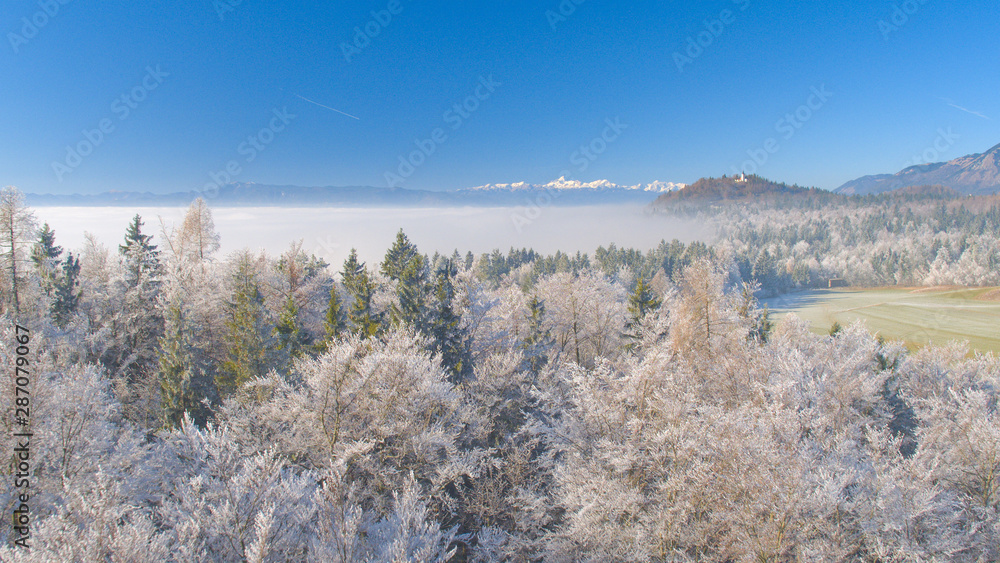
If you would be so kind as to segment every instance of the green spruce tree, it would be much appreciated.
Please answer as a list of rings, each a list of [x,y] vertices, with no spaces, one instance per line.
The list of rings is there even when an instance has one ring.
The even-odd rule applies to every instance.
[[[134,381],[142,375],[157,369],[158,357],[158,341],[163,336],[165,322],[161,308],[151,305],[159,302],[162,289],[162,271],[157,247],[151,243],[152,236],[142,233],[143,222],[137,214],[127,226],[123,243],[117,248],[121,257],[122,273],[119,283],[123,290],[123,296],[118,305],[113,326],[115,344],[106,350],[101,360],[115,372],[123,375],[129,381]]]
[[[216,376],[216,384],[220,394],[224,397],[235,393],[243,384],[266,375],[270,369],[277,367],[276,342],[260,288],[255,260],[248,254],[243,254],[237,258],[231,282],[233,288],[231,298],[226,304],[226,313],[224,342],[226,358]]]
[[[471,349],[468,335],[461,325],[461,315],[455,312],[453,303],[455,291],[453,280],[457,272],[453,261],[446,260],[436,274],[435,280],[434,303],[428,329],[431,340],[431,352],[441,359],[442,367],[448,372],[450,381],[456,384],[471,374],[472,370]]]
[[[381,272],[391,280],[396,282],[397,299],[390,309],[390,321],[394,326],[405,325],[420,333],[427,333],[427,302],[431,289],[428,279],[428,260],[419,253],[416,247],[406,236],[402,230],[400,230],[392,247],[388,250],[381,267]]]
[[[766,343],[774,324],[771,320],[769,311],[767,307],[760,308],[756,295],[762,286],[757,281],[748,283],[742,283],[740,298],[737,308],[738,315],[749,323],[747,336],[748,340],[761,344]]]
[[[843,328],[839,321],[835,321],[831,326],[828,333],[830,336],[835,337],[843,331]]]
[[[528,323],[528,332],[521,344],[521,348],[524,354],[527,368],[533,373],[538,374],[548,361],[548,351],[554,342],[551,331],[544,326],[545,309],[544,302],[538,299],[537,295],[533,295],[528,304],[528,310],[526,316]]]
[[[302,330],[299,320],[299,309],[292,295],[289,295],[286,299],[274,330],[277,341],[277,349],[287,355],[288,359],[295,359],[301,356],[308,343],[307,334]]]
[[[75,312],[79,303],[80,294],[77,290],[79,283],[78,279],[80,270],[80,261],[70,252],[63,263],[61,275],[56,280],[54,290],[54,300],[51,306],[51,315],[55,324],[61,328],[64,328]]]
[[[353,300],[348,315],[353,334],[359,334],[364,339],[376,337],[382,332],[381,315],[376,312],[373,305],[373,300],[375,289],[374,283],[366,268],[362,267],[361,271],[353,277],[350,289]]]
[[[397,302],[393,304],[390,312],[393,325],[406,325],[421,333],[426,333],[428,319],[427,302],[431,288],[428,282],[428,271],[424,257],[417,255],[413,256],[399,275],[396,288]]]
[[[642,337],[642,323],[648,313],[658,308],[662,302],[656,295],[654,290],[644,278],[640,277],[628,299],[628,310],[629,316],[626,322],[626,331],[624,335],[627,340],[626,349],[630,351],[636,350]]]
[[[352,248],[342,268],[341,273],[344,287],[352,302],[346,311],[347,322],[353,334],[360,334],[363,339],[375,336],[381,333],[381,317],[375,312],[372,301],[375,290],[375,285],[366,267],[365,263],[358,260],[356,249]]]
[[[201,399],[210,398],[211,394],[206,388],[206,372],[192,340],[192,331],[184,314],[180,303],[171,305],[167,308],[165,333],[160,339],[160,350],[158,360],[158,372],[161,396],[161,407],[162,423],[165,428],[180,428],[185,413],[189,413],[197,422],[203,423],[208,417]]]
[[[341,271],[342,278],[344,287],[349,294],[353,294],[356,281],[365,269],[365,263],[359,261],[356,249],[352,248],[347,259],[345,261]]]
[[[414,260],[419,256],[416,246],[411,242],[405,234],[402,229],[400,229],[392,246],[388,251],[381,266],[381,273],[393,280],[399,281],[410,264]]]
[[[330,346],[346,329],[342,300],[336,283],[334,283],[331,289],[327,308],[324,321],[324,337],[316,344],[316,350],[321,353],[326,352]]]
[[[58,269],[61,264],[62,247],[55,245],[55,233],[46,222],[39,232],[37,241],[32,248],[31,259],[38,273],[42,289],[48,297],[52,297],[55,290],[56,280],[58,276]]]
[[[124,257],[124,280],[127,288],[137,287],[145,281],[149,280],[156,284],[160,269],[159,252],[156,245],[151,244],[152,236],[143,234],[141,230],[143,223],[139,214],[136,214],[126,229],[124,244],[119,245],[119,254]]]

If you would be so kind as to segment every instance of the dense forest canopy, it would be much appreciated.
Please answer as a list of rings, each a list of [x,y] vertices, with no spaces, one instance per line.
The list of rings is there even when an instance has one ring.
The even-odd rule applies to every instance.
[[[715,244],[664,242],[647,252],[606,246],[592,253],[541,255],[530,249],[424,255],[401,230],[379,264],[362,263],[354,252],[342,265],[328,265],[294,243],[279,257],[246,250],[222,257],[210,207],[197,200],[177,229],[152,235],[139,215],[124,229],[120,246],[109,249],[93,238],[74,252],[58,247],[58,234],[36,220],[15,189],[7,188],[0,199],[3,362],[14,366],[20,326],[30,330],[31,405],[31,550],[15,546],[12,531],[0,557],[20,561],[835,561],[1000,560],[1000,363],[993,355],[970,354],[962,344],[911,352],[856,325],[819,337],[792,316],[775,325],[756,303],[759,295],[818,285],[833,276],[856,284],[1000,284],[1000,207],[938,198],[813,200],[677,209],[720,225]],[[19,505],[11,461],[3,499],[9,514]],[[15,419],[6,416],[4,438],[14,452]],[[16,399],[9,389],[4,406],[13,414]]]
[[[697,193],[742,195],[732,197],[684,198],[670,193],[660,197],[651,207],[658,213],[696,218],[717,225],[716,249],[736,263],[741,279],[758,281],[768,294],[777,294],[804,288],[825,287],[829,278],[843,278],[852,286],[932,286],[941,285],[986,286],[1000,285],[1000,196],[966,197],[932,186],[887,193],[876,196],[843,196],[771,182],[753,175],[743,184],[731,178],[702,180],[680,192],[695,187]]]

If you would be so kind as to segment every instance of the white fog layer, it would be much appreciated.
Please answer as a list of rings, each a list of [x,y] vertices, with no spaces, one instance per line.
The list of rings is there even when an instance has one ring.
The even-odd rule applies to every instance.
[[[334,264],[340,264],[354,246],[362,260],[378,261],[401,227],[424,252],[450,253],[456,249],[480,254],[491,250],[527,247],[545,253],[581,251],[588,254],[600,246],[609,244],[646,250],[655,247],[661,240],[706,241],[712,237],[712,229],[706,225],[663,216],[649,216],[639,206],[604,206],[598,207],[482,208],[450,208],[428,209],[398,208],[214,208],[215,226],[221,237],[222,255],[245,248],[279,254],[293,241],[303,240],[303,250]],[[140,214],[154,240],[161,240],[161,220],[168,230],[178,225],[187,209],[179,207],[136,208],[132,207],[38,207],[36,213],[39,223],[47,222],[67,249],[77,249],[83,247],[85,231],[95,235],[99,241],[111,247],[119,245],[125,227],[136,213]]]

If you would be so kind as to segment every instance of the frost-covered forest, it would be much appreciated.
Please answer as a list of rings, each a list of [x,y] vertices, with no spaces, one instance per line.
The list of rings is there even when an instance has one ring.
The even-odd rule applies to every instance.
[[[955,285],[972,286],[1000,286],[1000,196],[956,197],[932,190],[922,194],[889,193],[880,196],[846,197],[824,193],[775,198],[759,201],[748,200],[728,205],[668,205],[660,210],[691,217],[717,225],[720,252],[732,257],[743,279],[757,279],[768,293],[780,293],[808,287],[826,287],[829,278],[843,278],[852,286],[908,285],[913,286]],[[750,181],[768,182],[753,176]]]
[[[792,316],[775,325],[757,305],[756,294],[818,284],[837,275],[858,284],[998,284],[1000,207],[977,210],[937,201],[869,202],[798,208],[744,208],[701,213],[721,226],[715,244],[664,243],[649,252],[602,247],[592,255],[539,255],[529,249],[480,254],[425,255],[401,232],[380,263],[362,263],[354,253],[344,264],[327,265],[294,242],[280,257],[245,251],[222,257],[209,206],[198,199],[176,230],[154,233],[140,216],[122,227],[121,246],[109,249],[91,238],[83,249],[66,250],[12,188],[0,193],[0,260],[2,267],[2,363],[13,370],[17,323],[31,330],[31,548],[0,546],[3,561],[481,561],[995,561],[1000,559],[1000,363],[993,355],[971,355],[962,344],[909,352],[900,344],[882,341],[859,325],[819,337]],[[7,515],[17,507],[13,458],[3,482]],[[14,452],[14,418],[4,416],[4,447]],[[10,382],[4,408],[15,411]]]

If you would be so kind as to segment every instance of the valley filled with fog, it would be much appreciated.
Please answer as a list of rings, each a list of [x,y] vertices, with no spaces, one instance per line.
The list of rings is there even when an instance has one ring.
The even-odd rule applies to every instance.
[[[425,252],[449,254],[454,250],[479,254],[497,249],[529,247],[546,254],[558,251],[592,253],[597,247],[610,244],[646,250],[655,247],[661,240],[708,241],[714,234],[709,226],[682,219],[648,215],[643,206],[616,206],[558,207],[366,208],[291,208],[267,207],[213,208],[215,226],[221,237],[221,255],[247,248],[280,255],[294,241],[303,240],[303,250],[338,266],[354,246],[362,260],[378,262],[400,228]],[[162,226],[169,230],[178,226],[187,211],[186,207],[38,207],[35,211],[39,224],[47,222],[67,249],[81,249],[87,232],[112,249],[120,243],[125,227],[137,212],[156,241],[162,240]]]

